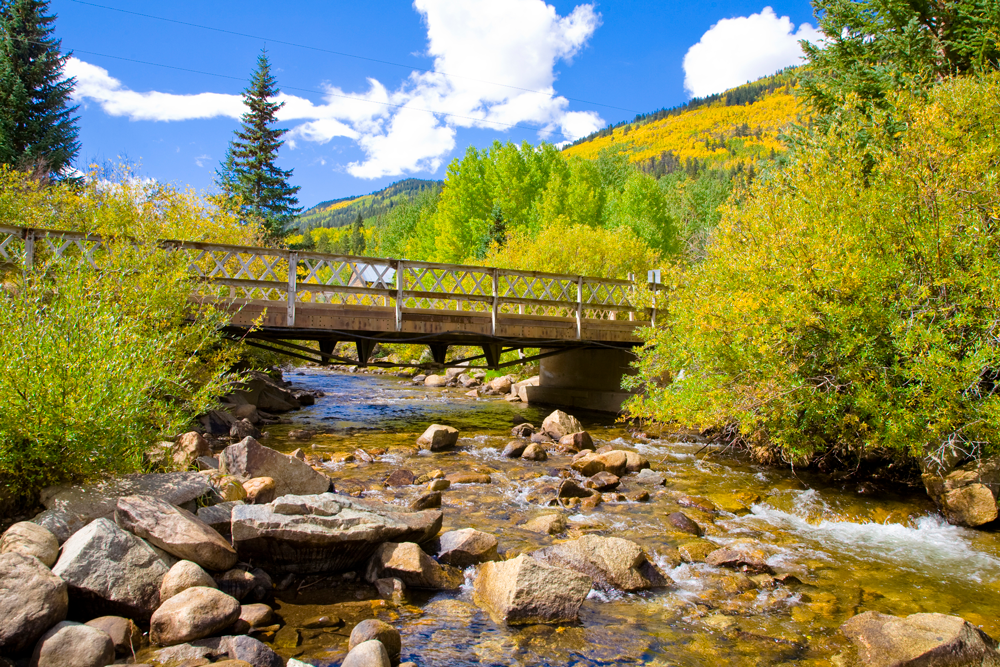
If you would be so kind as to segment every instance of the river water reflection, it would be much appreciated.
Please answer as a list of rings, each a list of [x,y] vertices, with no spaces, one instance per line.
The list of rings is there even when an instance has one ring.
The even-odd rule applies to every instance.
[[[343,374],[307,368],[286,375],[294,384],[326,392],[315,405],[290,415],[290,423],[268,427],[268,446],[287,452],[301,446],[307,452],[341,459],[358,449],[376,452],[375,460],[326,463],[339,490],[364,489],[364,497],[404,506],[421,494],[423,487],[384,488],[381,483],[392,470],[489,473],[492,484],[456,485],[443,494],[444,529],[472,527],[498,536],[501,553],[516,554],[589,533],[627,538],[641,544],[675,583],[674,588],[639,594],[590,594],[577,626],[500,627],[472,603],[470,585],[455,593],[410,593],[398,604],[378,600],[374,590],[341,577],[280,594],[276,609],[287,628],[270,639],[280,653],[323,667],[341,663],[353,619],[375,615],[394,624],[403,634],[403,658],[422,666],[495,665],[673,665],[682,666],[842,664],[846,643],[836,630],[847,618],[868,609],[901,616],[922,611],[961,615],[994,637],[1000,636],[1000,546],[996,534],[946,525],[922,493],[865,495],[815,477],[752,465],[732,455],[706,449],[701,444],[638,439],[608,416],[577,414],[597,444],[639,451],[668,481],[646,502],[604,502],[592,511],[553,509],[528,502],[530,490],[568,470],[571,457],[555,455],[539,463],[501,458],[516,414],[538,426],[549,410],[495,399],[469,399],[462,390],[415,387],[398,377]],[[743,539],[762,542],[774,575],[750,576],[697,563],[697,552]],[[418,453],[414,440],[431,423],[451,424],[462,432],[457,450],[448,453]],[[562,510],[570,526],[566,534],[550,537],[523,530],[525,520]],[[677,532],[665,518],[681,508],[704,528],[704,538]],[[307,629],[305,619],[326,614],[349,621],[341,628]],[[288,431],[305,428],[318,432],[308,440],[289,440]],[[620,491],[640,490],[627,475]]]

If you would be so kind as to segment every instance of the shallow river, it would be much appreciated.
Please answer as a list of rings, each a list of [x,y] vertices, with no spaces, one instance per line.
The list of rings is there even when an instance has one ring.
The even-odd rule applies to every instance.
[[[499,400],[466,398],[463,390],[416,387],[398,377],[355,375],[302,368],[285,376],[297,385],[327,392],[315,405],[290,415],[290,423],[270,426],[267,445],[287,452],[299,447],[328,459],[358,450],[387,450],[372,461],[327,462],[339,491],[363,490],[364,497],[405,506],[425,490],[419,486],[385,489],[381,483],[392,470],[404,467],[419,475],[432,471],[489,473],[491,485],[454,485],[443,494],[444,529],[472,527],[498,536],[501,553],[516,554],[589,533],[627,538],[641,544],[675,583],[674,588],[639,594],[608,595],[591,592],[576,626],[499,627],[471,602],[471,568],[462,591],[430,594],[410,590],[399,603],[378,600],[374,590],[345,578],[301,582],[281,592],[275,608],[287,627],[267,639],[286,657],[296,656],[320,667],[339,664],[345,655],[350,628],[359,618],[377,616],[401,629],[404,658],[422,666],[495,665],[820,665],[841,664],[846,643],[836,630],[846,619],[867,609],[899,615],[925,611],[959,615],[1000,638],[1000,541],[995,534],[949,526],[937,515],[924,495],[864,495],[818,478],[756,466],[700,444],[636,438],[609,417],[576,413],[599,447],[608,444],[640,452],[668,479],[665,487],[656,487],[649,502],[614,501],[613,494],[593,511],[563,510],[570,529],[554,538],[521,529],[526,519],[559,510],[528,502],[529,491],[568,470],[571,456],[552,455],[542,463],[501,458],[516,414],[538,426],[549,410]],[[697,563],[679,562],[678,547],[689,554],[708,547],[690,534],[675,532],[665,516],[682,509],[705,529],[704,539],[717,546],[748,537],[764,544],[775,576],[750,576]],[[452,425],[462,433],[456,451],[419,454],[413,442],[432,423]],[[307,629],[306,619],[324,615],[345,619],[342,627]],[[320,433],[307,441],[291,441],[286,433],[304,427]],[[626,493],[642,489],[625,476],[619,491]]]

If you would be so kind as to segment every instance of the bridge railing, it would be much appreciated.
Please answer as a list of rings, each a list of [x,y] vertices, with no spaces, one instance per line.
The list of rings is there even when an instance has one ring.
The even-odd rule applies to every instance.
[[[295,313],[297,304],[394,309],[397,331],[402,325],[403,313],[416,310],[457,311],[490,316],[495,331],[497,317],[574,318],[579,337],[583,321],[625,321],[639,323],[655,318],[655,311],[640,305],[639,292],[647,286],[624,280],[458,265],[181,241],[161,240],[160,247],[183,255],[190,273],[200,281],[195,294],[203,298],[248,302],[280,302],[287,306],[287,326],[295,326]],[[17,265],[30,269],[38,256],[78,255],[95,266],[95,254],[105,245],[100,237],[76,232],[0,226],[0,263]]]

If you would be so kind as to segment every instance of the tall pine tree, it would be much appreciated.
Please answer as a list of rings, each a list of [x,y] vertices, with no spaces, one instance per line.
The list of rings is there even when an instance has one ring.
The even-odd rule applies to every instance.
[[[48,0],[7,0],[0,3],[0,162],[47,176],[57,176],[68,168],[79,152],[78,130],[70,101],[75,79],[63,77],[63,68],[69,56],[60,54],[61,42],[53,37],[55,16],[48,14]]]
[[[278,241],[286,235],[290,223],[301,210],[296,195],[300,188],[287,182],[294,170],[281,170],[275,163],[279,150],[284,143],[283,136],[288,130],[275,128],[276,114],[285,104],[272,101],[278,93],[275,79],[271,72],[266,50],[262,50],[249,87],[242,93],[247,110],[242,117],[242,125],[231,142],[225,158],[217,171],[217,184],[225,194],[236,202],[244,216],[259,223],[271,241]]]

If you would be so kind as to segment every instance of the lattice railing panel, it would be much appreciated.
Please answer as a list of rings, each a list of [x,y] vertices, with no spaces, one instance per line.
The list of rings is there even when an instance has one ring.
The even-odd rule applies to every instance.
[[[23,233],[4,230],[0,230],[0,263],[5,264],[23,265],[25,249],[24,244]]]

